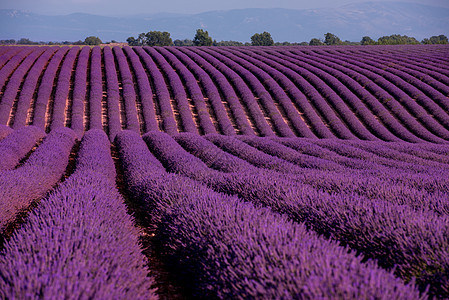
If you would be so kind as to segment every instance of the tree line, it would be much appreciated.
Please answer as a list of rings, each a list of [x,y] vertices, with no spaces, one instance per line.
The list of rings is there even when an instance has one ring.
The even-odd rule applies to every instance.
[[[137,38],[133,37],[129,37],[127,41],[130,46],[219,46],[273,46],[308,45],[312,46],[323,45],[388,45],[411,44],[448,44],[448,38],[444,35],[434,36],[423,39],[420,43],[416,38],[403,35],[395,34],[388,36],[382,36],[376,41],[368,36],[364,36],[360,42],[343,41],[336,35],[328,32],[324,35],[324,39],[313,38],[308,42],[293,43],[289,42],[275,42],[269,32],[257,33],[251,36],[251,42],[225,41],[218,42],[210,37],[208,32],[198,28],[193,40],[189,39],[179,40],[181,39],[172,40],[169,32],[154,31],[150,31],[146,33],[141,33]]]
[[[76,42],[71,41],[55,42],[31,41],[30,39],[26,38],[22,38],[18,40],[12,39],[8,39],[0,40],[0,45],[98,45],[103,44],[102,40],[98,37],[94,36],[87,36],[84,41],[82,40],[74,41]],[[112,41],[107,43],[107,44],[112,43],[117,43],[117,41],[113,40]]]
[[[313,38],[308,42],[275,42],[269,32],[257,33],[251,36],[251,42],[227,41],[217,41],[212,38],[207,31],[198,28],[193,39],[177,39],[173,41],[169,32],[155,31],[140,34],[136,37],[130,37],[125,41],[131,46],[226,46],[287,46],[300,45],[304,46],[337,45],[388,45],[411,44],[449,44],[448,37],[444,35],[433,36],[424,39],[420,42],[416,38],[405,35],[394,34],[389,36],[383,36],[375,40],[368,36],[363,36],[360,42],[343,41],[336,35],[328,32],[324,35],[324,39],[317,38]],[[38,45],[42,44],[51,45],[99,45],[103,43],[99,37],[89,36],[84,41],[80,40],[75,42],[71,42],[67,41],[59,43],[55,42],[34,42],[26,38],[18,40],[11,39],[5,40],[0,40],[0,45]],[[117,43],[117,41],[113,40],[105,44],[113,43]]]

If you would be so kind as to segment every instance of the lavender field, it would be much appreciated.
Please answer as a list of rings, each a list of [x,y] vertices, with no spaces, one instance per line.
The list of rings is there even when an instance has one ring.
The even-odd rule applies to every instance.
[[[0,298],[13,299],[57,298],[62,299],[204,299],[449,299],[449,47],[445,45],[404,45],[398,46],[246,47],[37,47],[2,46],[0,54]]]

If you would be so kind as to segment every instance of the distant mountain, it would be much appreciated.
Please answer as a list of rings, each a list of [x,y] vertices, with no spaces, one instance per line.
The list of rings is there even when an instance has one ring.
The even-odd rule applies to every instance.
[[[14,10],[0,10],[0,39],[18,39],[23,37],[38,41],[77,41],[91,35],[98,36],[104,41],[114,40],[125,41],[127,37],[152,30],[169,31],[173,39],[193,39],[196,29],[204,27],[215,40],[226,40],[249,41],[253,33],[266,31],[270,32],[275,41],[286,41],[295,42],[308,41],[314,37],[322,38],[326,32],[334,33],[343,40],[360,41],[363,36],[368,35],[375,39],[383,35],[402,34],[413,36],[420,40],[429,36],[449,33],[449,8],[436,7],[412,3],[396,2],[368,2],[348,5],[335,9],[306,9],[302,10],[280,9],[245,9],[222,11],[214,11],[197,14],[169,14],[139,15],[131,17],[109,17],[79,13],[57,16],[48,16]]]

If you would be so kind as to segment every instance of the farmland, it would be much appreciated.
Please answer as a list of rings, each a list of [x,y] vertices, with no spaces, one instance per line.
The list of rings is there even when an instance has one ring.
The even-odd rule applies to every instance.
[[[58,47],[0,46],[0,298],[133,298],[146,299],[169,298],[420,299],[449,297],[449,99],[449,47],[445,45],[404,45],[400,46],[258,47]]]

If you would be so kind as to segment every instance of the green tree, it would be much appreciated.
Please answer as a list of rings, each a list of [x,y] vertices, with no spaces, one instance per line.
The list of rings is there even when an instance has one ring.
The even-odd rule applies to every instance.
[[[174,41],[174,45],[177,46],[193,46],[193,41],[190,39],[185,39],[183,40],[177,39],[175,40]]]
[[[339,45],[343,44],[340,38],[333,34],[328,32],[325,35],[324,43],[327,45]]]
[[[448,37],[444,35],[440,35],[438,36],[433,36],[429,38],[425,38],[422,42],[424,44],[449,44]]]
[[[28,45],[39,44],[36,42],[34,42],[30,40],[27,38],[22,38],[18,40],[17,43],[17,44]]]
[[[142,46],[146,45],[146,42],[147,38],[145,33],[140,33],[137,38],[136,41],[136,46]]]
[[[127,40],[126,40],[129,46],[138,46],[137,40],[133,37],[128,37]]]
[[[405,35],[394,34],[394,35],[387,36],[383,36],[378,39],[378,44],[381,45],[390,45],[409,44],[419,44],[420,42],[413,37],[409,37]]]
[[[291,43],[293,42],[283,41],[285,42],[275,42],[274,45],[277,46],[296,46],[300,45],[299,43],[295,42]]]
[[[86,37],[84,41],[84,44],[89,45],[98,45],[102,44],[102,42],[100,38],[93,36],[88,36],[90,37]]]
[[[274,42],[271,36],[271,34],[265,31],[265,32],[258,34],[260,33],[256,33],[252,36],[251,37],[251,45],[254,46],[273,46],[274,44]]]
[[[5,40],[0,40],[0,44],[5,45],[12,45],[16,43],[17,42],[13,39],[9,39]]]
[[[361,43],[360,41],[361,45],[374,45],[376,44],[376,40],[375,42],[371,37],[367,36],[364,36],[361,41]]]
[[[213,39],[209,36],[208,31],[203,31],[203,29],[197,29],[195,36],[193,40],[193,45],[196,46],[212,46],[213,42]]]
[[[312,38],[309,43],[310,46],[320,46],[325,44],[319,39],[317,38]]]
[[[150,46],[169,46],[173,45],[173,42],[170,36],[170,32],[153,31],[149,31],[145,36],[146,36],[146,40],[144,44]]]
[[[213,45],[216,46],[241,46],[245,45],[243,43],[238,41],[234,41],[230,40],[231,41],[219,41],[221,42],[214,41]]]

